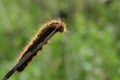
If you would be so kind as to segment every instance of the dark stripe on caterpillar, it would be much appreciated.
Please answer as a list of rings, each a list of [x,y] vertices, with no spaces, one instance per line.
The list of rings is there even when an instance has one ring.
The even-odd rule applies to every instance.
[[[32,39],[28,45],[22,53],[18,61],[19,62],[26,54],[27,53],[33,51],[37,46],[39,44],[44,41],[47,36],[54,30],[56,29],[55,33],[59,31],[60,32],[66,31],[65,30],[65,26],[63,22],[59,20],[53,20],[49,22],[48,23],[43,25],[42,28],[43,29],[40,29],[33,39]],[[17,70],[18,72],[19,70],[19,72],[23,70],[32,59],[36,54],[37,54],[38,50],[42,50],[42,46],[34,53],[25,61],[23,65],[21,65]]]
[[[6,80],[16,71],[20,72],[24,70],[24,69],[27,65],[37,53],[39,50],[42,50],[43,45],[47,43],[50,38],[57,32],[64,32],[66,30],[65,25],[61,20],[54,20],[50,21],[42,26],[42,27],[35,36],[25,48],[21,54],[16,65],[7,73],[3,79],[4,80]]]

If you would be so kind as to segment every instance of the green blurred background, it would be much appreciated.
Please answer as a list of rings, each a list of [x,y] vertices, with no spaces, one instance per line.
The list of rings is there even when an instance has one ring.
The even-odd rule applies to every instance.
[[[0,80],[1,80],[6,73],[13,67],[16,62],[18,56],[30,39],[31,39],[42,24],[52,19],[62,18],[65,22],[67,26],[67,32],[62,34],[56,34],[49,42],[44,48],[43,50],[38,53],[38,54],[31,62],[24,71],[20,74],[16,72],[15,74],[11,76],[9,80],[120,80],[120,24],[120,0],[0,0]]]

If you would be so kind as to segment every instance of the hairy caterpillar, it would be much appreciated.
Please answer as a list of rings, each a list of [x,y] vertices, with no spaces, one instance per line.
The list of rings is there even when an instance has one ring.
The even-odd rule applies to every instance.
[[[35,36],[25,48],[21,54],[18,60],[16,65],[7,73],[3,79],[4,80],[6,80],[16,71],[20,72],[24,70],[24,69],[32,59],[37,53],[39,50],[42,50],[43,45],[47,43],[48,41],[55,33],[60,32],[64,32],[66,30],[65,25],[62,20],[53,20],[51,21],[47,22],[49,23],[45,23]]]

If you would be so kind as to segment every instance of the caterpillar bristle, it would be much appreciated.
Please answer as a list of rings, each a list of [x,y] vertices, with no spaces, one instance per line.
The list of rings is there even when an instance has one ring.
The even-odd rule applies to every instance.
[[[18,60],[18,62],[29,52],[34,50],[37,46],[39,44],[44,41],[44,40],[52,31],[56,29],[56,32],[54,33],[59,32],[64,32],[65,30],[65,24],[61,21],[63,20],[51,20],[53,21],[49,21],[48,23],[45,23],[35,36],[25,48],[20,56]],[[32,59],[35,55],[36,56],[38,51],[43,49],[42,48],[41,46],[39,49],[40,50],[38,50],[29,57],[17,70],[19,72],[23,71],[24,69],[27,65]],[[47,45],[47,42],[46,43]]]

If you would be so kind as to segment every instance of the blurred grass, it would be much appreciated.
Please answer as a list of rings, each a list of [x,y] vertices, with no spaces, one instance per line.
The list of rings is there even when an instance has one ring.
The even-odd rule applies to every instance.
[[[8,80],[119,80],[120,78],[120,61],[119,63],[120,57],[120,31],[119,33],[120,27],[120,1],[118,0],[88,0],[46,0],[9,0],[11,1],[5,0],[0,0],[0,46],[1,44],[0,51],[0,79],[2,79],[9,69],[16,63],[17,57],[29,40],[31,39],[42,24],[43,23],[51,19],[58,18],[63,18],[67,26],[67,32],[63,34],[56,34],[49,43],[45,47],[43,50],[38,53],[38,54],[22,73],[16,73]]]

